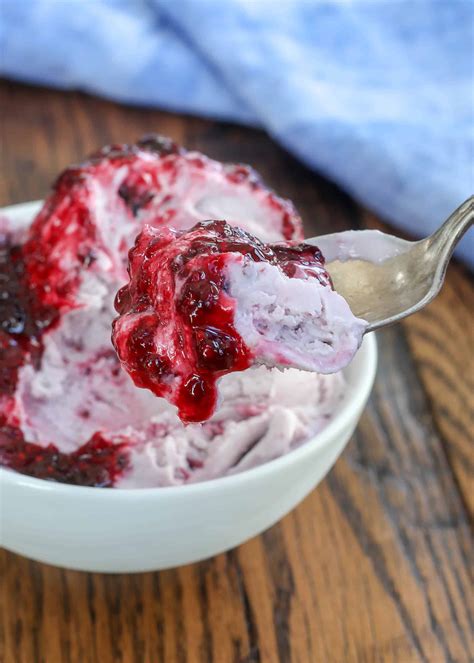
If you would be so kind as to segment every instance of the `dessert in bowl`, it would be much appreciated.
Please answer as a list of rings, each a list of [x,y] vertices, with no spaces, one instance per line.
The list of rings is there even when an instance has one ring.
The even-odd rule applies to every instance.
[[[3,288],[2,303],[0,431],[2,544],[8,548],[40,560],[76,568],[107,571],[157,569],[193,561],[231,547],[275,522],[309,491],[327,471],[351,434],[370,390],[375,366],[375,343],[369,336],[345,374],[322,375],[290,369],[283,371],[256,366],[244,371],[218,374],[221,404],[204,423],[182,424],[174,406],[135,385],[120,365],[110,340],[114,295],[127,281],[127,253],[145,224],[161,231],[185,232],[206,218],[225,217],[229,223],[272,243],[302,239],[301,222],[293,207],[265,188],[249,168],[223,165],[195,153],[188,153],[161,139],[149,138],[135,145],[106,148],[83,165],[66,170],[36,217],[38,206],[18,206],[5,211],[2,219],[3,247],[0,263]],[[155,355],[145,366],[158,366]]]

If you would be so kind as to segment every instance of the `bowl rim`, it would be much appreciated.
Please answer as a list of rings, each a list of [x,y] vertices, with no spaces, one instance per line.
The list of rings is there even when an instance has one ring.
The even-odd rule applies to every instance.
[[[143,488],[120,488],[102,489],[95,487],[68,484],[32,477],[0,466],[0,488],[3,489],[8,484],[30,489],[71,495],[75,493],[86,498],[102,495],[102,499],[119,499],[132,500],[161,495],[169,497],[180,493],[189,495],[198,494],[213,488],[237,486],[244,483],[248,480],[266,476],[285,465],[295,463],[323,448],[340,435],[363,407],[370,394],[376,374],[378,351],[374,333],[369,333],[364,338],[363,343],[357,354],[364,352],[363,369],[356,374],[355,384],[346,392],[336,416],[318,433],[300,446],[279,457],[238,473],[192,483],[170,486],[163,486]],[[17,214],[21,211],[31,211],[40,205],[42,201],[33,201],[0,208],[0,212]]]

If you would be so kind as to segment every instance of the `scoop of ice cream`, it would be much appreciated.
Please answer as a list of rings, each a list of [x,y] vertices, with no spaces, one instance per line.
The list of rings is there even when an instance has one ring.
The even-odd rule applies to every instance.
[[[354,317],[344,299],[333,290],[320,251],[314,246],[293,243],[265,244],[252,235],[223,221],[200,222],[189,231],[161,230],[148,227],[142,231],[129,255],[130,282],[119,291],[116,300],[116,308],[120,315],[114,322],[113,342],[121,362],[137,386],[147,388],[176,405],[181,419],[186,422],[208,420],[217,406],[217,380],[226,374],[243,370],[254,364],[284,367],[294,367],[325,373],[338,371],[348,364],[360,344],[366,323]]]

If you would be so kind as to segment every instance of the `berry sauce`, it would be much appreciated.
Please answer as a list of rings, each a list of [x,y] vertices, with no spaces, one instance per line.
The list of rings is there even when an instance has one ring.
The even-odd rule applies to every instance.
[[[51,444],[45,447],[25,441],[18,427],[1,426],[0,431],[0,457],[3,465],[24,474],[38,478],[78,485],[94,487],[112,487],[115,481],[129,465],[129,460],[126,443],[113,444],[104,440],[98,432],[86,443],[74,452],[68,454],[60,452],[55,445]]]
[[[0,244],[0,394],[10,396],[14,393],[19,369],[26,360],[36,365],[40,362],[42,350],[41,338],[44,331],[55,324],[59,315],[55,308],[39,304],[32,294],[32,290],[26,285],[25,266],[21,246],[6,243]]]
[[[39,478],[80,485],[110,487],[128,466],[129,462],[125,443],[114,444],[102,439],[99,432],[72,454],[61,453],[53,443],[43,446],[25,441],[15,413],[14,394],[18,378],[18,371],[24,363],[39,365],[43,349],[42,340],[43,333],[57,324],[59,317],[57,309],[41,303],[35,296],[35,289],[30,288],[21,246],[6,243],[0,244],[0,400],[2,407],[0,411],[0,464],[13,470]]]
[[[217,380],[227,373],[244,370],[253,364],[254,356],[234,327],[235,300],[226,292],[226,265],[238,255],[255,262],[266,262],[278,267],[291,279],[303,268],[307,277],[317,279],[322,285],[332,287],[329,275],[324,268],[324,260],[318,248],[302,244],[265,244],[249,234],[221,220],[197,223],[190,231],[180,233],[166,229],[161,231],[147,227],[142,231],[129,255],[130,282],[117,293],[115,306],[120,317],[114,322],[113,341],[121,362],[137,386],[150,389],[155,395],[166,398],[177,406],[180,417],[184,423],[206,421],[215,410],[217,399]]]

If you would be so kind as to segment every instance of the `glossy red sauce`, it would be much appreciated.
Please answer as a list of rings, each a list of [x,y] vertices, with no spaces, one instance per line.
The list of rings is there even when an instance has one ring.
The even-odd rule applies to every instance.
[[[61,453],[53,443],[43,447],[26,441],[14,414],[14,394],[18,378],[18,371],[24,363],[40,364],[43,349],[42,342],[43,333],[58,321],[58,312],[56,308],[44,304],[36,297],[37,291],[30,287],[21,246],[12,246],[7,243],[0,245],[0,396],[2,407],[0,411],[0,464],[11,469],[39,478],[80,485],[110,487],[128,466],[128,454],[125,443],[113,444],[102,439],[98,433],[72,454]]]

